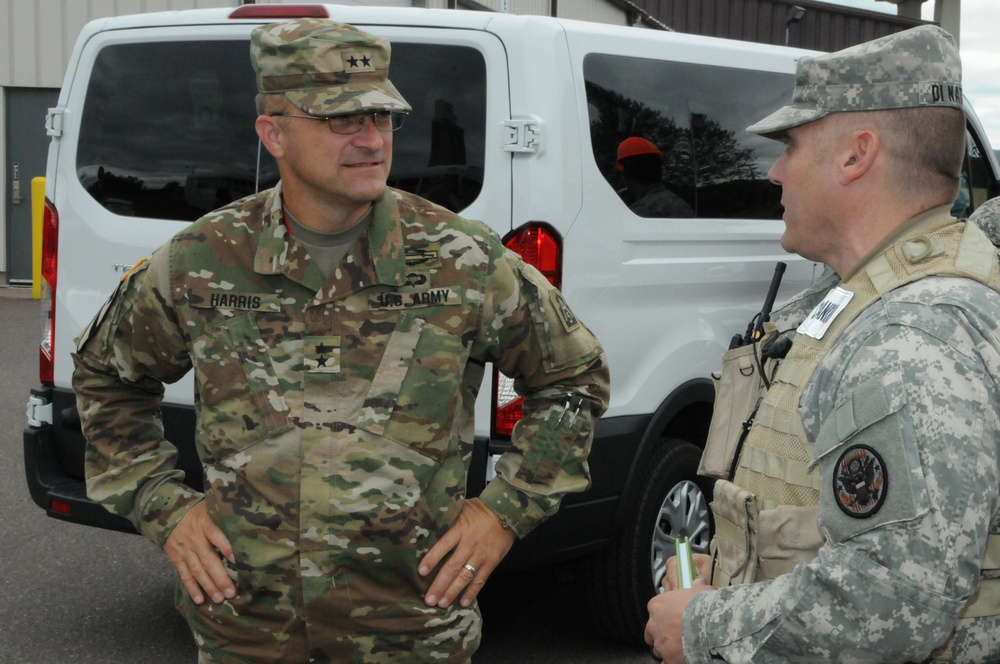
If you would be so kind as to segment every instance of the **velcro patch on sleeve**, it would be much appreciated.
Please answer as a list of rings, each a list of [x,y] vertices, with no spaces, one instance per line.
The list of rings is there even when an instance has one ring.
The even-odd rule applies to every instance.
[[[820,522],[836,543],[885,525],[912,521],[927,513],[929,505],[915,434],[908,408],[901,372],[894,364],[884,368],[884,373],[869,378],[837,405],[820,430],[815,445],[821,472]]]

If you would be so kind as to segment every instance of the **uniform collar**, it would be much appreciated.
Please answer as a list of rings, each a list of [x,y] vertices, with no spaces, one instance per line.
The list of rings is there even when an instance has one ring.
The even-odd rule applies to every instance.
[[[348,252],[336,270],[325,280],[303,244],[292,237],[283,221],[281,199],[282,188],[280,181],[267,195],[264,202],[264,215],[253,269],[260,274],[283,275],[317,293],[317,300],[324,301],[338,299],[378,284],[398,286],[407,284],[404,245],[398,204],[399,194],[388,187],[384,194],[374,202],[372,222],[369,228]]]

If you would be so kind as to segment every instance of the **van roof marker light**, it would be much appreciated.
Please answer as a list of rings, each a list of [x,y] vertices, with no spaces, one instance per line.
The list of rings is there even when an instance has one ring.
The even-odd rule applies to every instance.
[[[242,5],[229,14],[228,19],[283,19],[306,18],[329,18],[329,14],[326,8],[320,5],[298,4],[276,4],[260,5],[255,4],[251,5]]]

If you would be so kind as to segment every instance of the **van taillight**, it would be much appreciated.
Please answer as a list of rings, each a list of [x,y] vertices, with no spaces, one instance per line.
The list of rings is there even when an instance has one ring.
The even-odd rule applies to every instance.
[[[530,223],[505,236],[504,241],[505,246],[519,255],[526,262],[538,269],[555,288],[561,288],[562,246],[558,233],[549,225],[541,223]],[[513,387],[513,380],[494,369],[494,395],[492,436],[509,438],[515,425],[523,416],[522,408],[523,398],[519,397]]]
[[[53,386],[54,380],[55,302],[57,275],[58,221],[58,214],[51,201],[46,198],[44,205],[42,236],[41,275],[43,283],[43,299],[46,309],[46,323],[39,351],[39,380],[43,386]]]
[[[229,19],[265,19],[269,20],[278,19],[313,18],[329,18],[329,14],[326,8],[320,5],[298,4],[248,4],[239,7],[229,14]]]
[[[505,246],[521,256],[523,260],[536,268],[557,288],[561,288],[561,265],[562,261],[561,244],[559,237],[555,230],[546,224],[531,223],[507,235],[504,239]]]

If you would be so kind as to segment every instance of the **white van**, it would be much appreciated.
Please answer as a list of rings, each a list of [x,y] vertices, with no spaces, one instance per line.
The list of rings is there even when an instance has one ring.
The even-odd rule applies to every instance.
[[[415,109],[396,137],[391,182],[490,225],[561,288],[575,312],[597,334],[609,356],[613,387],[610,409],[598,425],[590,462],[593,488],[568,499],[560,513],[517,545],[504,566],[508,569],[587,558],[598,625],[614,638],[641,642],[647,599],[653,595],[676,537],[689,536],[696,551],[706,549],[710,536],[709,485],[695,474],[715,398],[710,378],[734,334],[743,332],[765,298],[777,260],[788,262],[779,301],[815,280],[822,267],[786,255],[780,248],[780,190],[765,178],[782,145],[747,133],[744,128],[790,99],[797,50],[651,30],[487,12],[332,6],[308,7],[311,13],[351,23],[392,40],[391,79]],[[82,477],[84,446],[70,384],[73,342],[128,269],[192,220],[226,202],[275,184],[277,169],[254,135],[254,79],[247,50],[252,27],[285,17],[292,5],[249,5],[238,8],[137,15],[94,21],[84,29],[72,55],[57,107],[50,110],[44,275],[51,292],[51,327],[41,347],[41,385],[32,391],[24,439],[27,476],[33,499],[53,517],[105,528],[131,530],[131,525],[87,500]],[[662,154],[661,176],[667,188],[691,208],[687,218],[642,217],[631,211],[628,189],[616,164],[619,143],[630,136],[647,140]],[[478,401],[474,472],[467,489],[475,495],[491,477],[491,457],[505,449],[518,405],[509,380],[495,376]],[[964,216],[995,192],[1000,169],[971,110],[965,182],[955,213]],[[192,484],[199,485],[201,470],[193,447],[192,381],[168,386],[162,420]]]

